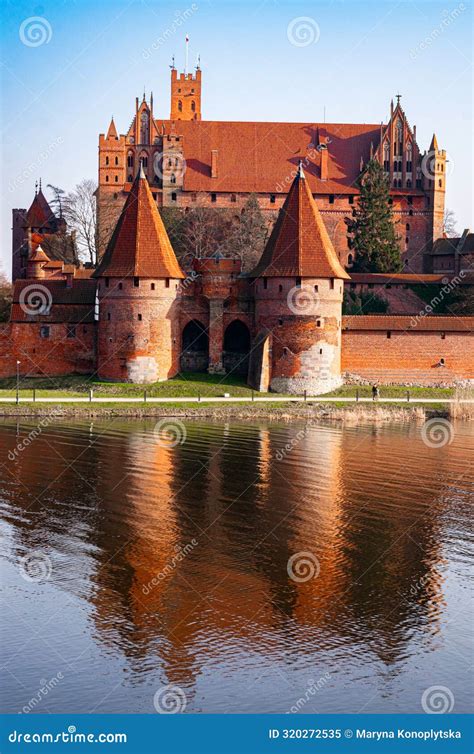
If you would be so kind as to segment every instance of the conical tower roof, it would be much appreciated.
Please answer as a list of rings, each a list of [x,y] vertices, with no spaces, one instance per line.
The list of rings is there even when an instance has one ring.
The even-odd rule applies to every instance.
[[[106,139],[110,139],[115,138],[113,139],[118,139],[118,135],[116,127],[114,122],[114,118],[112,116],[111,121],[107,132]]]
[[[437,138],[435,133],[434,132],[432,138],[431,143],[429,149],[431,151],[438,151],[438,145]]]
[[[29,259],[29,262],[50,262],[50,260],[42,248],[40,244],[36,249],[31,255]]]
[[[297,173],[257,267],[250,273],[250,277],[298,277],[351,279],[339,261],[300,165]]]
[[[142,168],[140,168],[102,260],[93,276],[127,277],[170,278],[179,279],[185,277],[179,265]]]
[[[36,193],[33,201],[26,215],[26,223],[28,227],[43,227],[51,222],[55,220],[55,216],[41,189]]]

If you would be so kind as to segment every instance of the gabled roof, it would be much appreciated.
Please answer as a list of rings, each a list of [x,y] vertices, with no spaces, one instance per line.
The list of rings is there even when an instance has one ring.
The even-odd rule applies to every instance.
[[[37,194],[36,193],[33,201],[26,215],[26,225],[29,227],[43,227],[56,220],[49,204],[40,188]]]
[[[288,276],[295,277],[330,278],[350,279],[348,273],[344,270],[339,261],[307,182],[300,166],[271,234],[258,265],[249,276],[282,277]]]
[[[181,136],[186,166],[184,177],[184,190],[194,192],[232,192],[286,194],[297,169],[300,158],[304,160],[306,177],[313,194],[359,194],[357,179],[360,174],[360,160],[369,161],[371,144],[376,148],[380,139],[380,124],[353,124],[217,121],[172,121],[159,119],[155,121],[158,134],[175,134]],[[321,180],[321,153],[317,148],[320,136],[318,131],[325,132],[328,158],[328,179]],[[211,153],[217,152],[218,178],[213,178],[211,172]]]
[[[93,323],[96,290],[97,282],[89,279],[79,280],[73,280],[72,287],[68,287],[65,280],[41,280],[41,287],[48,291],[48,297],[51,303],[46,312],[39,310],[37,314],[32,313],[30,309],[22,303],[22,298],[31,286],[31,280],[17,279],[14,284],[11,317],[11,322],[41,322],[50,323],[54,322],[83,323]]]
[[[180,279],[185,277],[179,265],[142,168],[141,168],[134,182],[103,258],[94,276],[128,277],[169,278]]]

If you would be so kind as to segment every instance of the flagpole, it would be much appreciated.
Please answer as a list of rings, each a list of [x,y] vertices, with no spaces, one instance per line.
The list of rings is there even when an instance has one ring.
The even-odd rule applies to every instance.
[[[189,38],[188,34],[186,34],[185,43],[185,75],[187,75],[188,69],[188,62],[189,42]]]

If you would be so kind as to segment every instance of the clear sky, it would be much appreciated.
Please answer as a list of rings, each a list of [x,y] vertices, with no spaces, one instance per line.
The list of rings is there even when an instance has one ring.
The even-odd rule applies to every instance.
[[[98,133],[106,130],[112,113],[120,133],[127,129],[134,114],[134,97],[153,90],[156,116],[169,116],[169,63],[174,53],[179,69],[184,65],[184,36],[189,33],[191,66],[200,52],[203,75],[203,119],[232,120],[322,121],[326,112],[326,122],[386,122],[391,98],[399,91],[411,125],[416,124],[419,147],[427,150],[434,130],[450,161],[446,205],[456,213],[459,231],[472,226],[472,5],[458,0],[383,2],[304,2],[285,0],[200,0],[177,3],[164,0],[60,0],[42,3],[3,0],[2,6],[2,222],[0,264],[10,273],[11,207],[29,207],[37,178],[70,191],[83,177],[96,178]]]

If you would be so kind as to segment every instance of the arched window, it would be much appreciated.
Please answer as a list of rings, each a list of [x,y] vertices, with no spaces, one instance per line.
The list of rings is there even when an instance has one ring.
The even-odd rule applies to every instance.
[[[105,161],[105,165],[108,166],[109,164],[109,158],[110,157],[106,156]]]
[[[140,162],[142,165],[145,170],[148,166],[148,156],[146,153],[142,153],[140,156]]]
[[[118,158],[116,155],[115,160],[115,164],[117,167],[119,163]]]
[[[407,188],[411,188],[412,186],[412,181],[409,179],[408,178],[406,182]]]
[[[109,177],[107,174],[105,179],[107,183],[108,181],[109,183]]]
[[[406,223],[406,230],[409,231],[410,229],[410,224],[408,223]]]
[[[178,103],[178,111],[181,112],[182,112],[183,108],[183,105],[181,100],[179,100]]]
[[[171,176],[170,180],[171,184],[176,184],[176,177],[174,173],[172,173]]]
[[[384,170],[385,172],[389,172],[390,168],[390,142],[386,141],[384,145],[384,152],[383,156],[384,166]]]
[[[350,254],[348,256],[348,265],[351,265],[353,262],[353,256],[354,255]]]
[[[148,144],[148,126],[149,120],[147,111],[142,111],[140,118],[140,143],[144,144]]]
[[[394,154],[403,155],[403,133],[402,124],[399,118],[396,123],[395,132],[395,149]]]
[[[133,168],[134,161],[133,154],[132,152],[129,152],[127,156],[127,165],[129,168]]]
[[[192,112],[195,112],[196,110],[196,104],[194,100],[191,103],[191,108]]]

